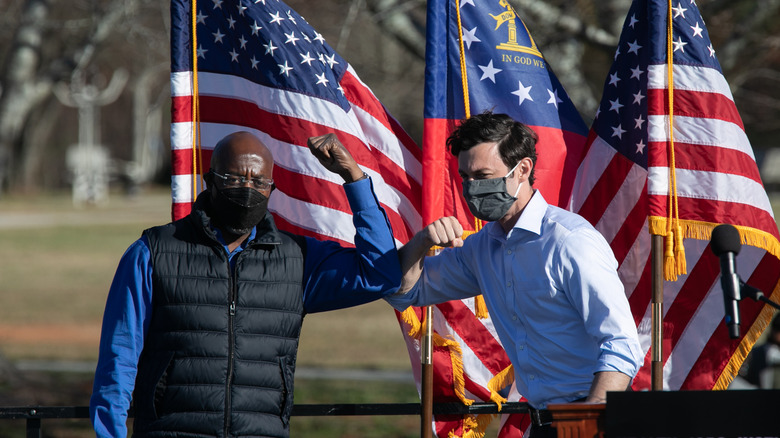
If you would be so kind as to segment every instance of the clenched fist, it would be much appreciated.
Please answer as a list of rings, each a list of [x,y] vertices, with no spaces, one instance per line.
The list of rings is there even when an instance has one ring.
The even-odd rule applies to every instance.
[[[443,217],[435,221],[420,231],[421,236],[425,239],[425,243],[430,247],[435,245],[443,247],[459,247],[463,246],[463,242],[462,237],[463,233],[463,229],[461,225],[455,217],[450,216],[448,217]]]
[[[326,169],[341,176],[348,184],[362,178],[364,174],[354,159],[346,148],[338,139],[335,134],[330,133],[320,136],[314,137],[310,137],[307,142],[308,147],[312,153]]]

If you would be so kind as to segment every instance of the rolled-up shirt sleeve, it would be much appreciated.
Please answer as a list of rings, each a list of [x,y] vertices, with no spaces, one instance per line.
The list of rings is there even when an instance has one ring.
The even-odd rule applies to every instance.
[[[399,293],[387,296],[385,300],[397,310],[402,311],[410,306],[425,306],[453,300],[469,298],[480,294],[479,286],[468,265],[464,262],[463,257],[470,249],[465,242],[464,247],[456,249],[444,249],[437,255],[425,258],[422,273],[420,278],[412,289],[405,293]]]
[[[617,371],[634,378],[642,363],[643,359],[636,328],[624,290],[623,284],[617,274],[617,262],[608,244],[598,232],[592,229],[582,228],[570,233],[563,242],[560,253],[559,266],[560,280],[566,289],[571,303],[581,316],[588,334],[596,340],[600,348],[600,354],[595,372],[606,371]]]

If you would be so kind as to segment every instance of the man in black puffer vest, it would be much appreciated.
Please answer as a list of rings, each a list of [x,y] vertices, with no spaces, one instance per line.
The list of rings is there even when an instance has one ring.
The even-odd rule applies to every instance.
[[[110,290],[105,312],[90,412],[97,437],[126,437],[125,423],[132,398],[135,415],[133,435],[139,437],[288,437],[293,396],[293,377],[301,325],[306,313],[342,308],[373,301],[394,292],[399,285],[401,276],[392,230],[374,194],[371,181],[333,134],[308,139],[309,148],[325,168],[343,177],[356,231],[355,249],[279,231],[266,207],[272,190],[273,159],[269,150],[256,136],[241,131],[223,138],[214,149],[209,173],[204,176],[208,188],[198,196],[189,217],[147,230],[123,255]]]

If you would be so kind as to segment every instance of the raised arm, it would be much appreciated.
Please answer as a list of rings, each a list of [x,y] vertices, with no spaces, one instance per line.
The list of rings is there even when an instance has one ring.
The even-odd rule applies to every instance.
[[[460,247],[464,244],[462,239],[463,228],[454,216],[439,218],[414,235],[412,239],[398,251],[403,276],[399,293],[407,293],[420,278],[422,271],[424,258],[433,246],[450,247]]]
[[[318,312],[353,306],[379,299],[396,291],[400,282],[401,275],[396,245],[389,222],[373,190],[373,181],[367,177],[334,134],[309,138],[308,145],[312,153],[325,168],[341,176],[345,182],[343,187],[352,212],[352,219],[355,229],[354,248],[344,247],[333,241],[322,241],[311,238],[306,239],[304,303],[307,313]]]

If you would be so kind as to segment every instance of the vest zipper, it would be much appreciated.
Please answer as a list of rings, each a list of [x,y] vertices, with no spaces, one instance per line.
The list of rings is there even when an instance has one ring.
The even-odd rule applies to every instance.
[[[228,363],[226,383],[225,404],[224,433],[225,438],[229,437],[229,431],[231,424],[231,390],[234,368],[235,333],[234,320],[236,311],[237,291],[235,273],[230,267],[230,263],[228,260],[228,267],[230,274],[230,297],[228,321]]]

